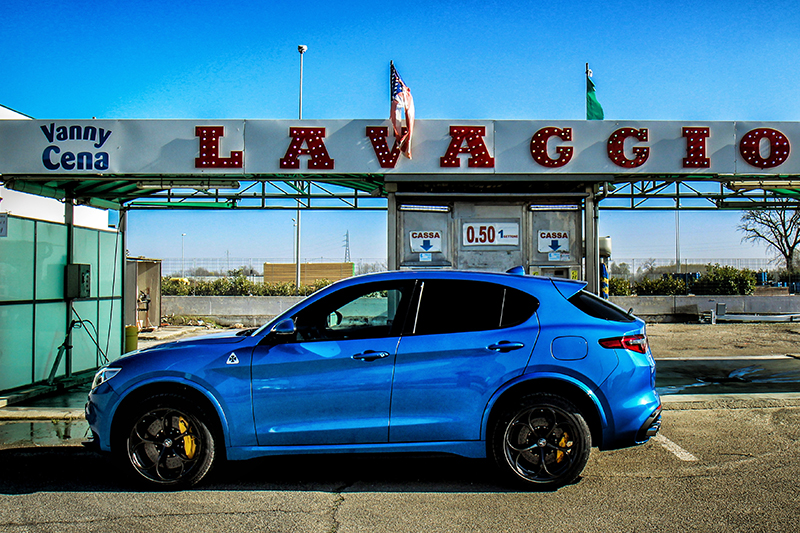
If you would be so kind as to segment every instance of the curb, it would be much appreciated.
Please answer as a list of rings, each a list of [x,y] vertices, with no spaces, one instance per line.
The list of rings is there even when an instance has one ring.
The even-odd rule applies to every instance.
[[[800,406],[800,393],[745,393],[741,394],[725,394],[661,395],[663,410],[724,409],[751,409],[791,407]]]
[[[84,409],[66,408],[48,408],[26,407],[5,407],[0,410],[0,421],[9,422],[43,421],[68,420],[85,420]]]

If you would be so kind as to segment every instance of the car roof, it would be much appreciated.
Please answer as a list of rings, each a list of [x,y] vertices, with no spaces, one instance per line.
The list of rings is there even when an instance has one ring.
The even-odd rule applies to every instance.
[[[553,284],[563,294],[568,297],[587,286],[585,281],[527,275],[512,273],[485,271],[461,270],[429,270],[405,270],[363,274],[349,278],[336,283],[337,286],[354,285],[372,281],[414,279],[451,279],[493,282],[511,286],[523,286],[533,283],[540,283]]]

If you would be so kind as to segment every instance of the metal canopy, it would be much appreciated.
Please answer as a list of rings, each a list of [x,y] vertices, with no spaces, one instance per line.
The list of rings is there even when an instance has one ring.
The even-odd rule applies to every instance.
[[[217,176],[200,175],[195,177],[99,176],[0,176],[0,182],[9,189],[62,200],[72,198],[77,203],[105,209],[157,210],[162,209],[297,209],[299,204],[301,209],[324,210],[385,210],[387,193],[383,175],[372,174],[356,175],[293,175],[262,176]],[[633,179],[629,176],[617,176],[614,181],[604,182],[599,188],[599,208],[605,210],[706,210],[723,209],[742,210],[800,206],[800,176],[765,179],[759,176],[733,181],[723,176],[714,177],[644,176]],[[553,182],[530,182],[521,188],[533,194],[535,190],[552,191]],[[493,191],[499,192],[506,188],[494,178]],[[506,184],[508,188],[523,193],[518,182]]]
[[[70,197],[78,203],[106,209],[296,209],[298,205],[303,209],[335,210],[340,209],[385,209],[385,201],[381,201],[386,195],[382,176],[368,175],[328,175],[321,176],[312,175],[232,177],[203,175],[195,177],[97,176],[1,176],[0,180],[7,189],[63,200]]]

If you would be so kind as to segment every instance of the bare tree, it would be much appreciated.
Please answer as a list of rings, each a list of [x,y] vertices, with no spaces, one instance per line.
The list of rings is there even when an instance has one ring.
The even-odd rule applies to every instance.
[[[800,209],[783,207],[779,207],[768,210],[750,210],[743,213],[738,229],[746,234],[742,239],[753,242],[763,241],[780,254],[785,261],[787,270],[792,273],[794,269],[794,257],[800,242]]]

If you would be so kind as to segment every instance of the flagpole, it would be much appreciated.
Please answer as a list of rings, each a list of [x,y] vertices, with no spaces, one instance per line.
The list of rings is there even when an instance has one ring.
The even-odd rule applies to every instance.
[[[588,62],[586,62],[585,65],[585,76],[588,81],[589,74],[589,71]],[[588,99],[586,99],[585,104],[585,115],[588,120],[588,110],[589,106]]]

